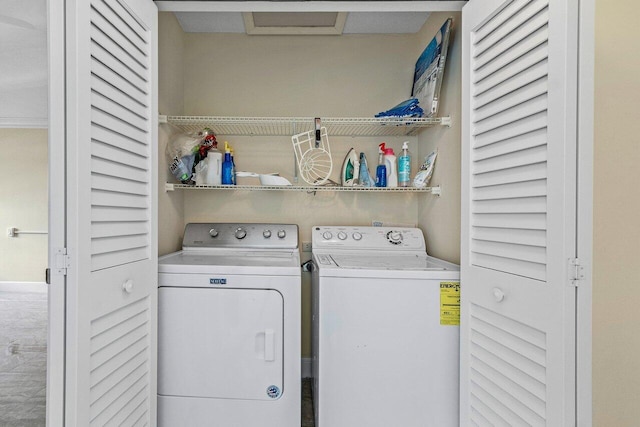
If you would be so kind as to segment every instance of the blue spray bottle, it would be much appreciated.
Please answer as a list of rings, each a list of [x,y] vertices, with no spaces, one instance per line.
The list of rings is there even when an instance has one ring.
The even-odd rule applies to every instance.
[[[376,169],[376,176],[375,187],[387,187],[387,178],[386,180],[387,173],[386,169],[384,156],[384,152],[383,148],[385,143],[379,144],[379,161],[378,165]]]
[[[227,142],[225,140],[225,153],[224,160],[222,164],[222,176],[221,181],[222,185],[233,185],[233,163],[231,159],[231,153],[230,148]]]

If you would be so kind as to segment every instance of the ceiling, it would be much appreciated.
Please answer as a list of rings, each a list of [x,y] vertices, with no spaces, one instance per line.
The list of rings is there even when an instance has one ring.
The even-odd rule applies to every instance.
[[[429,12],[347,12],[341,34],[372,34],[376,33],[393,34],[414,33],[419,31],[429,15]],[[333,28],[335,19],[330,19],[329,14],[321,12],[313,13],[306,12],[294,13],[263,13],[254,17],[257,24],[261,18],[268,27],[268,20],[274,22],[269,31],[264,31],[259,34],[327,34],[323,30],[329,27]],[[203,32],[212,33],[242,33],[249,32],[245,22],[247,17],[243,18],[243,13],[239,12],[174,12],[184,32],[197,33]],[[297,32],[291,28],[296,28],[301,32]],[[250,12],[244,15],[254,15]]]
[[[246,1],[182,0],[155,0],[160,11],[174,12],[185,32],[214,32],[261,34],[396,34],[416,33],[422,27],[430,12],[460,11],[466,0],[396,1],[362,1],[340,0],[323,1],[295,0]],[[284,25],[275,26],[268,31],[255,31],[251,15],[265,12],[271,15],[288,20]],[[319,16],[340,13],[336,15],[343,15],[342,22],[336,25],[337,31],[332,33],[327,27],[307,23],[296,26],[295,21],[303,22],[313,15]],[[292,25],[296,30],[291,30]]]

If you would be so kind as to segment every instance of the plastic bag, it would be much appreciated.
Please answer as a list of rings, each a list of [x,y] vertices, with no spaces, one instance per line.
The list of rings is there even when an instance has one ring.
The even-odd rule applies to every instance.
[[[196,163],[196,154],[198,154],[200,146],[204,142],[204,137],[200,135],[194,136],[183,134],[178,134],[169,141],[166,150],[166,155],[169,168],[174,177],[183,183],[191,183],[194,164]]]
[[[423,188],[428,187],[430,179],[431,179],[435,162],[437,155],[437,151],[433,151],[433,152],[426,156],[424,162],[415,176],[413,180],[413,186],[419,188]]]

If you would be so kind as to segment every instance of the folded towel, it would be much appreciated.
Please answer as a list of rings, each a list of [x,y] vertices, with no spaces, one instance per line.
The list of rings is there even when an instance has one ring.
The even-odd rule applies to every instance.
[[[415,98],[411,98],[403,102],[386,111],[379,113],[375,115],[376,118],[389,117],[422,117],[424,111],[419,105],[419,100]]]

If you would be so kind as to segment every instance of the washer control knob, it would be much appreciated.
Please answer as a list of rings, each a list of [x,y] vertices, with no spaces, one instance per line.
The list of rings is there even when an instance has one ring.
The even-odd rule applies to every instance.
[[[279,230],[277,233],[278,238],[281,238],[282,239],[286,237],[286,231],[284,230]]]
[[[363,236],[362,235],[362,234],[358,232],[354,232],[352,235],[352,238],[357,241],[361,240]]]
[[[401,243],[403,239],[401,232],[395,230],[387,232],[387,237],[390,243],[397,245]]]
[[[215,229],[213,228],[209,230],[209,235],[213,238],[217,237],[219,234],[219,232]]]
[[[237,228],[235,232],[235,237],[238,239],[242,239],[246,237],[247,233],[243,228]]]
[[[271,230],[267,229],[263,231],[263,234],[262,232],[264,238],[269,238],[273,235],[272,234]]]
[[[331,232],[327,231],[326,231],[322,233],[322,236],[324,240],[328,240],[332,239],[333,236]]]
[[[338,239],[342,240],[346,240],[348,236],[345,232],[339,232],[337,236],[338,238]]]

